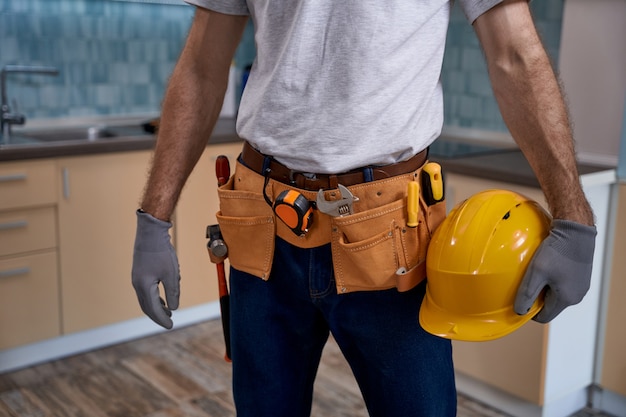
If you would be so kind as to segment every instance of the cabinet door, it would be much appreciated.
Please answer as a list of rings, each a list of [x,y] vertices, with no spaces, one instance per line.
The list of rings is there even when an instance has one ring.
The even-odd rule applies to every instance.
[[[617,204],[614,231],[613,254],[611,262],[611,267],[606,315],[606,326],[604,337],[600,384],[601,386],[626,397],[626,359],[624,355],[626,348],[626,334],[624,330],[624,322],[626,318],[626,303],[624,303],[624,294],[626,294],[626,263],[622,257],[626,252],[626,184],[622,183],[616,186],[616,191]]]
[[[151,152],[141,151],[59,159],[57,167],[60,182],[58,201],[60,262],[62,297],[62,319],[64,333],[70,333],[142,316],[131,282],[132,251],[135,232],[135,214],[147,175]]]
[[[39,206],[47,206],[52,205],[56,202],[54,176],[54,160],[38,160],[36,161],[30,161],[8,162],[0,164],[0,210]]]
[[[207,251],[206,226],[217,223],[215,214],[219,209],[219,205],[217,193],[217,181],[215,171],[215,162],[218,155],[226,155],[229,159],[231,170],[235,169],[236,159],[241,150],[242,143],[232,143],[220,145],[211,145],[207,147],[189,179],[179,201],[175,215],[176,244],[181,270],[181,305],[191,305],[218,299],[218,289],[216,269],[215,265],[210,262]]]
[[[543,403],[543,385],[545,350],[547,338],[547,327],[531,321],[514,332],[502,338],[486,342],[461,342],[455,341],[453,345],[455,370],[521,398],[536,404]],[[510,183],[493,181],[447,173],[446,178],[446,190],[448,209],[481,191],[491,189],[505,189],[517,192],[535,200],[546,207],[545,200],[540,189],[515,185]]]
[[[57,240],[55,210],[53,207],[38,207],[34,208],[26,208],[15,210],[0,211],[0,257],[13,255],[40,250],[47,250],[56,248]]]
[[[518,185],[502,181],[495,181],[451,173],[444,172],[446,183],[446,199],[448,211],[455,205],[481,191],[492,189],[510,190],[521,194],[536,201],[545,208],[548,208],[542,191],[538,188]]]
[[[38,341],[60,335],[58,279],[57,281],[57,252],[53,250],[26,255],[0,259],[0,350]]]

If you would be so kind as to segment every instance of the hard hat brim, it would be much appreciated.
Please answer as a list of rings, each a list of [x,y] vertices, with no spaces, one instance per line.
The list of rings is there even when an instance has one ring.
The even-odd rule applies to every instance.
[[[486,314],[479,314],[471,315],[451,312],[440,307],[434,303],[428,293],[428,288],[419,312],[419,323],[422,328],[429,333],[446,339],[477,342],[494,340],[510,334],[532,319],[543,307],[543,294],[537,299],[527,314],[523,315],[518,315],[510,308],[490,312]]]

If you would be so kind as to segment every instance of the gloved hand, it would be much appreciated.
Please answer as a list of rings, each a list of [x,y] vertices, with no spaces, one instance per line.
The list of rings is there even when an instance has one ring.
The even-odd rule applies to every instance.
[[[596,227],[565,220],[554,220],[550,234],[539,247],[530,263],[518,290],[513,308],[518,315],[527,313],[543,288],[547,286],[544,306],[532,320],[542,323],[548,323],[567,307],[579,303],[587,292],[590,286],[592,263],[595,245]]]
[[[179,304],[179,285],[180,277],[178,260],[168,234],[168,230],[173,224],[155,218],[148,213],[137,210],[137,224],[132,271],[132,283],[137,295],[142,311],[156,323],[168,329],[172,329],[171,311],[177,309]],[[163,284],[167,303],[159,296],[159,283]]]

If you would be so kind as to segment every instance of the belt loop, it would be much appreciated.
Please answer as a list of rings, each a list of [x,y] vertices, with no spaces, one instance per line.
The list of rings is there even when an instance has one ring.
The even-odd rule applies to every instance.
[[[329,175],[328,178],[328,185],[329,189],[334,189],[338,188],[339,183],[338,176],[336,175]]]
[[[299,173],[291,169],[289,169],[289,185],[294,186],[298,185],[297,184],[295,178],[296,174],[298,174]]]
[[[362,171],[363,173],[363,178],[364,182],[370,182],[374,181],[374,179],[373,168],[369,167],[365,167]]]
[[[263,175],[267,176],[269,172],[268,172],[270,169],[270,165],[272,161],[272,157],[265,155],[262,156],[264,157],[263,164]]]

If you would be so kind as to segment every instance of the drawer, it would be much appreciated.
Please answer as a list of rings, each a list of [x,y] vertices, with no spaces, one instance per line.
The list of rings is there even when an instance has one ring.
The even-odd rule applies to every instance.
[[[4,163],[0,164],[0,210],[31,206],[50,205],[56,203],[56,188],[55,165],[53,161],[31,161],[8,163]]]
[[[6,349],[58,336],[60,335],[60,312],[57,267],[57,255],[55,250],[50,252],[0,260],[0,349]]]
[[[56,231],[55,210],[53,207],[40,207],[42,208],[24,209],[0,212],[0,256],[13,255],[21,253],[45,249],[50,249],[56,247],[56,243],[57,235]]]

